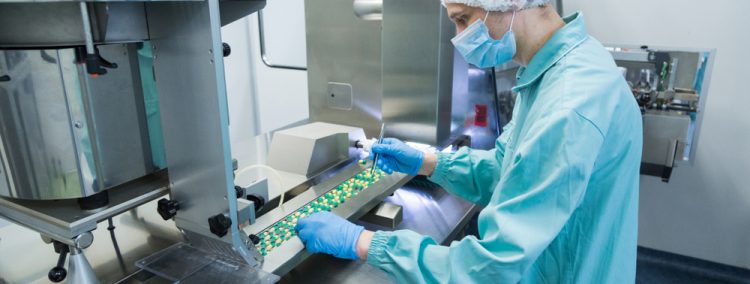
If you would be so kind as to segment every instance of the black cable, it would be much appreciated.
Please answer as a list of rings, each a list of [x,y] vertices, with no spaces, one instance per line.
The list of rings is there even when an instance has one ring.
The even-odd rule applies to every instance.
[[[114,233],[115,225],[114,227],[112,217],[108,218],[108,225],[107,230],[109,230],[114,249],[123,273],[127,274],[127,271],[124,260],[121,253],[118,243],[116,239],[115,232]]]
[[[493,92],[494,105],[496,124],[496,135],[499,137],[501,134],[501,127],[502,129],[500,118],[500,113],[499,115],[500,109],[497,87],[496,70],[494,67],[492,67],[490,76],[492,81],[491,84]]]

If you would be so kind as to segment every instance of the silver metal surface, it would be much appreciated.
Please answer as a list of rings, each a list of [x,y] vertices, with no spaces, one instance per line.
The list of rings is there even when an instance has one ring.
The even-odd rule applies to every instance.
[[[361,221],[384,227],[393,229],[397,227],[401,223],[403,219],[402,211],[402,207],[388,202],[382,202],[366,214],[360,219]]]
[[[275,132],[270,148],[267,161],[267,165],[277,170],[311,177],[316,175],[328,168],[343,161],[354,157],[358,153],[354,142],[367,139],[362,129],[349,126],[318,122],[312,123]]]
[[[113,248],[109,231],[102,228],[92,232],[96,241],[84,251],[97,277],[101,283],[114,283],[137,270],[134,262],[183,239],[172,221],[165,221],[156,213],[156,202],[152,202],[114,217],[115,232],[123,260],[122,266]],[[56,265],[58,256],[51,245],[46,245],[38,239],[39,234],[35,232],[16,225],[10,225],[0,229],[0,256],[0,275],[9,283],[48,283],[47,274],[50,269]]]
[[[457,134],[462,128],[463,124],[451,124],[451,118],[454,50],[450,39],[455,35],[455,28],[447,16],[445,9],[439,2],[430,0],[416,0],[414,1],[385,1],[383,7],[382,36],[382,79],[383,91],[382,112],[383,120],[388,126],[386,135],[410,141],[442,146],[449,144],[453,134]],[[468,102],[457,102],[464,105]]]
[[[715,49],[684,48],[649,46],[647,50],[639,46],[627,45],[609,45],[608,49],[615,59],[618,66],[627,68],[626,80],[635,85],[640,79],[640,73],[644,70],[653,74],[661,74],[662,70],[657,70],[654,53],[668,54],[670,61],[664,63],[675,68],[669,68],[666,78],[657,78],[653,88],[659,90],[658,99],[665,99],[690,97],[690,100],[680,102],[695,108],[695,112],[686,116],[689,120],[688,124],[676,121],[674,116],[687,115],[683,110],[648,110],[644,116],[644,163],[653,163],[658,160],[657,165],[663,165],[668,153],[664,152],[656,154],[653,149],[664,149],[664,141],[658,141],[656,145],[652,146],[649,141],[653,137],[662,137],[671,136],[682,143],[675,158],[676,163],[685,161],[692,162],[694,158],[701,127],[716,53]],[[675,94],[673,90],[687,90],[689,95]],[[655,116],[657,114],[668,114],[662,119]],[[666,129],[661,127],[678,127],[681,129]]]
[[[312,201],[349,178],[369,168],[369,165],[362,165],[354,163],[340,171],[333,176],[310,188],[284,204],[282,208],[276,208],[257,219],[256,223],[244,229],[248,233],[257,233],[272,225],[277,221],[285,217],[290,213]],[[399,173],[382,177],[379,181],[338,207],[331,211],[336,214],[351,220],[356,220],[374,207],[382,200],[408,181],[412,177]],[[300,262],[309,256],[298,237],[293,237],[267,254],[263,266],[263,270],[271,271],[281,276],[292,269]]]
[[[118,64],[118,68],[110,70],[107,75],[94,78],[88,76],[83,65],[75,64],[75,49],[11,50],[0,51],[0,73],[9,75],[12,80],[0,83],[0,165],[4,178],[0,187],[0,196],[27,199],[61,199],[85,197],[155,171],[152,161],[144,110],[144,102],[135,45],[116,44],[100,46],[101,55]]]
[[[467,114],[463,109],[473,108],[470,100],[456,99],[453,86],[454,80],[454,50],[450,40],[456,32],[440,3],[429,0],[405,1],[356,1],[326,0],[306,7],[308,85],[311,120],[350,125],[363,128],[368,137],[375,137],[381,123],[389,124],[385,135],[410,141],[442,146],[447,145],[463,131]],[[330,13],[340,16],[329,18]]]
[[[228,119],[220,27],[262,7],[265,1],[223,1],[213,0],[189,2],[127,1],[112,3],[83,3],[79,1],[17,1],[0,3],[0,23],[13,29],[3,29],[0,38],[0,47],[25,47],[81,45],[86,37],[81,31],[87,30],[89,52],[93,54],[92,43],[141,41],[154,37],[154,75],[160,94],[160,107],[169,167],[171,171],[170,188],[182,207],[176,218],[177,224],[194,244],[234,257],[253,267],[259,267],[262,259],[246,236],[237,229],[238,207],[232,179],[231,154],[229,150]],[[78,112],[69,111],[56,119],[70,126],[58,128],[71,133],[74,148],[72,160],[81,182],[92,181],[94,190],[103,190],[109,180],[100,175],[110,168],[103,166],[110,157],[99,153],[102,149],[133,141],[101,141],[97,138],[106,130],[123,132],[127,125],[101,125],[97,117],[108,110],[99,108],[100,104],[117,102],[118,92],[107,90],[94,96],[90,81],[115,78],[109,74],[90,79],[79,64],[76,71],[81,80],[80,84],[62,71],[57,74],[65,84],[65,94],[73,94],[80,87],[81,97],[64,97],[63,105]],[[32,201],[3,199],[0,211],[5,217],[65,243],[80,244],[85,240],[71,237],[96,228],[96,221],[132,208],[154,197],[155,188],[144,186],[140,190],[119,194],[112,194],[110,207],[97,212],[81,212],[75,203],[63,202],[55,204]],[[231,218],[230,234],[221,239],[209,233],[207,219],[215,214],[225,214]],[[124,68],[132,78],[110,82],[110,89],[131,83],[131,92],[141,89],[137,68]],[[21,164],[16,160],[8,162],[9,149],[3,140],[3,175],[10,180],[14,173],[7,165]],[[131,152],[126,144],[111,155],[136,155],[147,150]],[[73,64],[74,60],[55,60],[42,55],[42,60],[62,65]],[[145,121],[141,112],[140,118],[119,117],[118,122]],[[122,11],[131,17],[110,17],[110,11]],[[145,141],[148,136],[140,133],[130,138]],[[127,160],[121,162],[123,167],[139,169]],[[42,165],[55,166],[54,160],[42,159]],[[152,159],[144,159],[139,166],[148,168]],[[139,60],[131,58],[117,65],[125,65]],[[160,194],[165,193],[166,185],[157,189]],[[33,142],[19,143],[33,148]],[[0,132],[4,140],[11,136]],[[112,57],[102,54],[104,58],[113,61]],[[127,104],[116,107],[129,108]],[[116,108],[109,113],[117,114]],[[252,208],[244,211],[254,213]]]
[[[690,126],[691,120],[688,115],[659,111],[649,111],[643,115],[644,143],[648,147],[643,147],[643,151],[642,162],[669,167],[675,167],[675,157],[681,157],[681,153],[677,151],[676,143],[687,144],[688,138],[688,131]]]
[[[180,208],[175,218],[176,225],[185,232],[193,245],[205,245],[210,249],[216,248],[218,243],[225,244],[229,249],[222,249],[229,254],[235,254],[252,266],[259,266],[262,259],[252,245],[248,246],[247,236],[238,230],[237,202],[234,187],[228,128],[228,116],[220,26],[221,22],[219,0],[210,0],[203,2],[152,2],[146,4],[150,33],[154,49],[154,67],[160,99],[160,109],[163,127],[167,161],[170,177],[172,199],[180,203]],[[218,214],[228,214],[232,222],[227,235],[220,237],[210,232],[207,219]]]
[[[615,60],[620,61],[645,62],[643,63],[649,62],[649,52],[638,48],[635,49],[618,47],[606,47],[610,52]]]
[[[0,26],[7,27],[0,30],[0,47],[21,47],[66,46],[81,45],[85,44],[84,29],[79,1],[4,1],[0,5]],[[117,2],[103,2],[87,4],[90,8],[91,22],[91,32],[92,40],[97,43],[104,43],[135,42],[148,39],[148,32],[143,1],[119,1]]]
[[[310,120],[342,124],[363,128],[368,137],[376,136],[381,122],[382,74],[381,22],[377,21],[366,21],[359,18],[354,14],[351,0],[317,0],[314,5],[305,5],[309,106]],[[348,84],[352,86],[352,109],[329,108],[329,99],[331,95],[328,91],[329,83]]]
[[[399,230],[411,230],[431,237],[440,244],[445,245],[460,237],[464,228],[472,217],[478,210],[476,206],[458,197],[449,194],[443,189],[428,183],[419,182],[402,187],[384,200],[403,207],[403,222],[394,229]],[[338,259],[328,255],[317,254],[310,256],[282,277],[280,283],[380,283],[393,283],[392,279],[384,272],[362,261],[354,261]],[[356,223],[363,225],[369,230],[394,230],[360,221]]]
[[[76,247],[70,247],[70,252],[68,264],[68,276],[67,283],[76,284],[98,284],[99,282],[90,264],[84,255],[83,250]]]
[[[88,7],[86,2],[80,2],[79,5],[81,13],[81,17],[83,29],[83,33],[87,54],[91,54],[91,55],[95,54],[91,25],[89,16]]]
[[[166,194],[168,178],[163,174],[145,177],[130,183],[114,188],[109,191],[110,204],[105,208],[96,212],[80,210],[75,200],[45,201],[37,201],[0,198],[0,216],[19,225],[29,228],[69,245],[74,245],[73,238],[97,228],[98,222],[136,207]]]
[[[0,5],[0,26],[13,28],[0,29],[0,47],[19,47],[70,46],[87,44],[85,34],[91,35],[94,43],[107,43],[140,42],[149,38],[149,33],[145,10],[145,2],[188,2],[197,0],[162,0],[132,1],[90,0],[85,2],[89,8],[91,24],[90,33],[83,33],[84,28],[79,1],[65,0],[4,0]],[[243,1],[222,1],[220,5],[222,26],[232,22],[264,7],[265,0],[245,0]]]
[[[247,16],[254,12],[258,11],[262,9],[266,6],[266,0],[233,0],[229,1],[220,1],[218,2],[220,13],[220,25],[224,26],[235,21],[239,19]]]
[[[116,232],[125,262],[126,270],[120,269],[106,230],[94,230],[97,240],[86,252],[95,272],[102,283],[172,283],[168,281],[157,282],[154,276],[148,273],[138,272],[134,266],[136,261],[172,245],[182,240],[172,221],[163,221],[156,211],[156,202],[151,202],[132,211],[115,217]],[[403,206],[403,222],[395,229],[407,229],[433,237],[438,243],[445,244],[456,238],[468,220],[476,210],[473,205],[434,186],[424,183],[410,184],[394,192],[386,201]],[[14,266],[0,264],[0,272],[8,283],[46,282],[46,272],[54,265],[56,258],[51,246],[34,245],[40,243],[35,233],[11,225],[0,229],[0,236],[4,245],[0,247],[0,254],[7,255],[22,253],[31,253],[35,256],[33,260],[24,258],[14,261]],[[325,255],[311,255],[282,278],[282,283],[392,283],[387,274],[364,262],[344,260]],[[386,228],[359,222],[371,230],[386,230]],[[18,243],[27,238],[30,243]],[[129,275],[128,279],[119,280]]]
[[[73,246],[71,247],[75,247],[77,249],[85,249],[89,247],[93,242],[93,234],[90,233],[92,232],[86,232],[82,234],[77,236],[73,239]]]
[[[353,0],[353,9],[356,16],[364,20],[373,21],[378,21],[382,20],[383,16],[383,0]]]

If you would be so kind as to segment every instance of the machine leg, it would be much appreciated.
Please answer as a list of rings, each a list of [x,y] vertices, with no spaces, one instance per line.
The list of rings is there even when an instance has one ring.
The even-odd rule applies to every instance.
[[[99,282],[91,266],[85,257],[82,249],[77,248],[73,246],[70,246],[70,254],[68,266],[69,276],[69,283],[74,284],[98,284]]]

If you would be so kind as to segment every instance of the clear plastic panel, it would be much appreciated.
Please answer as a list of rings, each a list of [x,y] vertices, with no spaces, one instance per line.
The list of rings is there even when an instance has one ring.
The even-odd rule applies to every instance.
[[[251,267],[244,263],[235,261],[228,257],[201,250],[184,243],[179,243],[136,262],[136,266],[172,283],[210,283],[214,284],[229,283],[256,283],[261,284],[277,282],[280,277]]]

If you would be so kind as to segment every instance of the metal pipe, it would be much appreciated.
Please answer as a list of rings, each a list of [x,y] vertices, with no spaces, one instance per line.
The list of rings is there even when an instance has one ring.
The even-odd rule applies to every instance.
[[[80,2],[79,4],[81,12],[83,29],[87,54],[95,54],[92,31],[91,26],[90,19],[88,11],[87,2]]]

